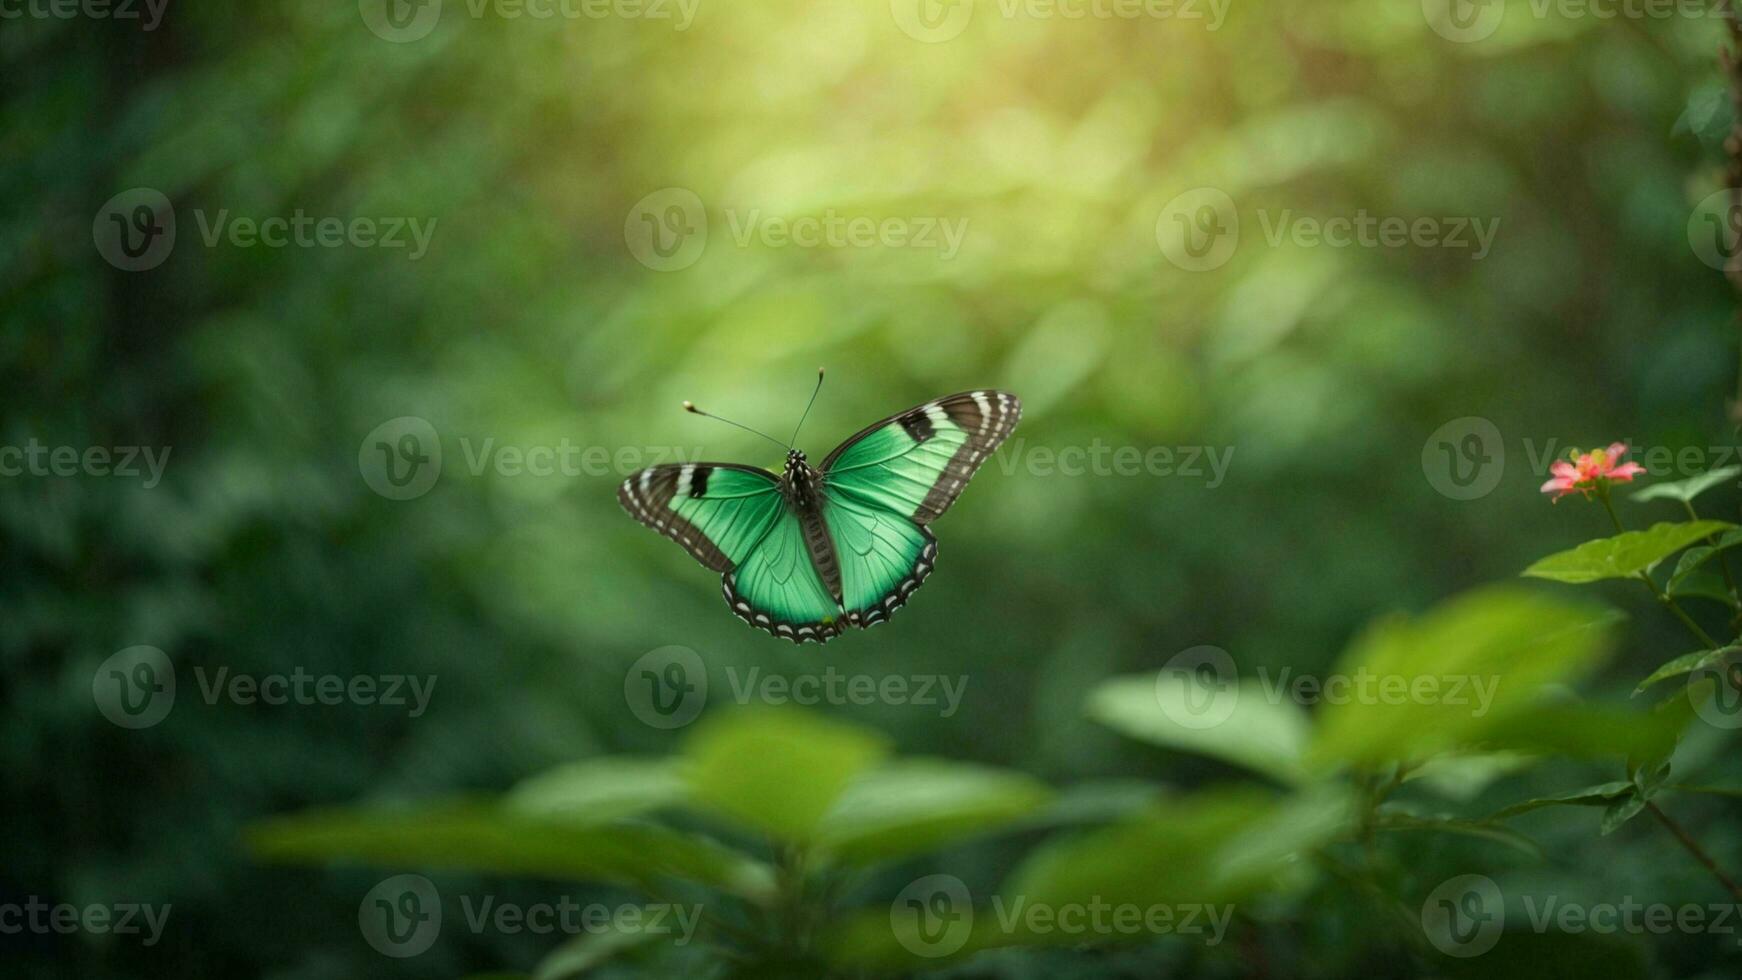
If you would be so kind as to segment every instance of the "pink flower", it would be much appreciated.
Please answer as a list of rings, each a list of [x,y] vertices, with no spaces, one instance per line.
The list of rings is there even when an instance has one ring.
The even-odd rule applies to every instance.
[[[1620,462],[1629,450],[1625,444],[1617,442],[1608,447],[1581,454],[1574,450],[1567,460],[1556,461],[1551,467],[1552,478],[1541,486],[1541,492],[1555,494],[1555,499],[1577,492],[1587,496],[1611,483],[1631,482],[1634,476],[1645,472],[1644,468],[1635,462]]]

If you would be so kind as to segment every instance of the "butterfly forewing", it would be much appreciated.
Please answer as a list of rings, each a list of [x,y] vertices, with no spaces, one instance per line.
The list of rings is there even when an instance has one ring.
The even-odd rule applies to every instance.
[[[950,508],[977,470],[1014,428],[1021,416],[1021,403],[1015,396],[994,389],[957,393],[915,407],[869,426],[830,453],[821,466],[826,488],[857,496],[866,503],[893,510],[920,525],[928,524]]]
[[[619,488],[619,501],[628,513],[638,521],[679,543],[697,560],[714,571],[728,572],[749,555],[787,509],[777,478],[767,471],[733,464],[697,463],[656,466],[631,475]]]

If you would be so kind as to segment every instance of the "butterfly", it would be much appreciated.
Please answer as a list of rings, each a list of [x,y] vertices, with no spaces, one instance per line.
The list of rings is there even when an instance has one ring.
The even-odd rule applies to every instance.
[[[783,473],[737,464],[701,462],[655,466],[631,475],[618,489],[619,502],[634,519],[677,542],[705,567],[722,574],[722,593],[732,612],[747,623],[791,642],[826,642],[850,627],[868,628],[884,621],[907,600],[933,570],[938,544],[928,525],[951,507],[976,471],[1015,427],[1022,413],[1019,399],[1006,392],[984,389],[943,396],[870,424],[834,449],[815,467],[789,441]],[[719,419],[684,402],[685,410]]]

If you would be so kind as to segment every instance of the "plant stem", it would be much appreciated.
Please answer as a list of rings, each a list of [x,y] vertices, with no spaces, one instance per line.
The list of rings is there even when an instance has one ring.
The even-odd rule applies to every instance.
[[[1666,608],[1673,614],[1709,649],[1715,650],[1721,646],[1695,622],[1675,600],[1661,589],[1646,571],[1640,571],[1638,577]],[[1618,533],[1626,532],[1613,506],[1607,486],[1598,489],[1597,497],[1602,503]]]
[[[1718,550],[1717,555],[1731,606],[1737,613],[1742,613],[1742,597],[1739,597],[1735,581],[1729,564],[1727,554]],[[1691,521],[1698,521],[1699,517],[1690,500],[1684,500],[1683,504]],[[1714,534],[1708,540],[1714,549],[1718,548],[1720,541],[1720,535]]]
[[[1659,808],[1655,803],[1647,802],[1646,807],[1676,838],[1695,859],[1716,877],[1723,886],[1738,902],[1742,904],[1742,887],[1722,870],[1697,842],[1677,823]]]

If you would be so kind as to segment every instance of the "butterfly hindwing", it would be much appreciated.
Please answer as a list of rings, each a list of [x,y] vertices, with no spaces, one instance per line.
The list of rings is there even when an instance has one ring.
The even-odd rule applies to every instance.
[[[735,569],[723,575],[723,592],[734,613],[751,625],[796,643],[811,639],[821,643],[841,632],[841,610],[817,571],[807,546],[800,518],[791,509],[786,508],[768,532]]]
[[[825,491],[826,501],[824,512],[841,569],[842,601],[846,622],[864,628],[882,622],[912,594],[930,573],[935,563],[936,541],[929,529],[886,509],[868,505],[851,496]]]
[[[633,518],[677,542],[706,567],[724,574],[747,557],[787,509],[777,478],[765,470],[731,464],[697,463],[656,466],[631,475],[619,488],[619,501]]]
[[[874,423],[832,451],[821,466],[826,488],[859,498],[862,502],[895,512],[922,526],[933,521],[952,505],[975,472],[1014,429],[1022,410],[1017,397],[995,390],[977,390],[943,397]]]

